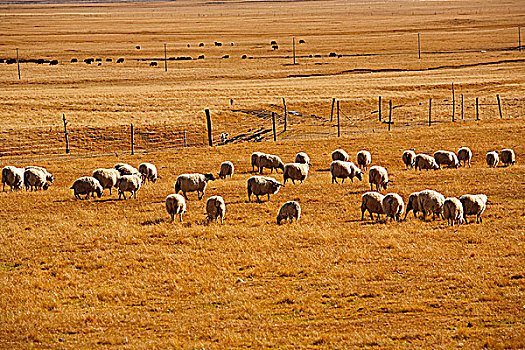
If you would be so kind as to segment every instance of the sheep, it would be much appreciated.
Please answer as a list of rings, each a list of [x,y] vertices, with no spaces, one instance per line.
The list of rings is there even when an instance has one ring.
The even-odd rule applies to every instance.
[[[23,189],[22,188],[24,185],[24,169],[11,166],[7,166],[2,169],[2,177],[3,191],[5,191],[5,187],[6,183],[10,187],[11,191]]]
[[[416,155],[414,151],[412,150],[407,150],[403,152],[402,157],[403,162],[406,166],[406,168],[412,169],[414,166]]]
[[[182,221],[182,214],[186,212],[186,204],[185,200],[183,196],[179,194],[171,194],[166,197],[165,203],[166,209],[168,213],[171,217],[172,222],[174,222],[174,218],[176,214],[179,214],[179,218],[181,223]]]
[[[460,197],[459,199],[463,207],[463,218],[466,224],[468,222],[466,216],[469,215],[477,215],[476,223],[482,223],[481,215],[485,211],[487,202],[487,196],[483,194],[473,195],[468,194]]]
[[[419,192],[418,197],[418,201],[419,209],[423,214],[423,221],[427,216],[428,214],[432,213],[433,219],[435,219],[436,215],[443,217],[442,210],[445,198],[442,194],[433,190],[424,190]]]
[[[439,166],[445,165],[450,168],[455,167],[453,168],[458,168],[460,165],[459,161],[455,153],[449,151],[439,150],[434,153],[434,158],[436,162]]]
[[[46,190],[49,188],[49,184],[47,181],[47,177],[45,173],[40,170],[33,168],[26,168],[24,171],[24,184],[27,190],[31,187],[31,191],[41,189]]]
[[[428,171],[430,169],[438,170],[440,167],[432,156],[425,154],[417,154],[415,158],[414,165],[415,168],[420,170],[425,169]]]
[[[253,154],[252,152],[251,159],[252,171],[255,171],[255,167],[257,167],[257,171],[259,171],[259,162],[260,156],[264,154],[265,153],[259,152],[254,152]]]
[[[143,182],[147,180],[152,182],[155,183],[158,179],[158,175],[156,166],[150,163],[141,163],[139,166],[138,171],[140,172],[141,176]]]
[[[377,213],[377,217],[376,221],[380,221],[380,214],[384,214],[382,203],[384,196],[377,192],[367,192],[362,195],[362,202],[361,207],[362,215],[361,220],[364,220],[364,214],[367,209],[373,221],[373,213]]]
[[[460,200],[454,197],[450,197],[445,199],[443,206],[443,218],[446,219],[449,226],[451,225],[454,226],[455,222],[459,227],[463,222],[463,208],[462,204]]]
[[[295,219],[297,223],[300,218],[301,214],[301,208],[298,202],[294,201],[289,201],[285,203],[284,203],[280,209],[277,216],[277,224],[280,225],[282,220],[289,220],[290,223],[293,223],[293,219]]]
[[[276,169],[281,169],[284,173],[284,164],[280,158],[278,156],[269,154],[262,154],[259,158],[259,173],[262,174],[265,167],[271,169],[271,173],[273,173],[273,169],[278,170]]]
[[[387,193],[382,200],[382,206],[383,210],[387,217],[389,217],[397,222],[400,222],[400,217],[404,210],[404,203],[402,198],[396,193]]]
[[[296,163],[289,163],[284,166],[283,179],[283,183],[285,184],[287,180],[287,179],[291,179],[293,184],[295,184],[295,180],[301,181],[301,183],[305,180],[308,174],[309,168],[308,164]]]
[[[229,161],[224,161],[226,162],[221,163],[220,168],[219,175],[218,173],[219,178],[224,179],[228,176],[231,178],[233,175],[234,171],[234,167],[233,163]]]
[[[363,178],[363,173],[353,162],[349,162],[337,160],[332,162],[330,166],[330,170],[332,177],[332,183],[337,182],[337,178],[342,178],[342,183],[344,183],[345,178],[350,178],[353,183],[353,177],[357,177],[361,182]]]
[[[118,179],[120,178],[120,173],[115,169],[106,169],[100,168],[93,171],[93,177],[98,180],[103,189],[109,188],[110,192],[110,196],[112,193],[112,187],[117,188]]]
[[[486,155],[486,161],[489,167],[494,167],[494,168],[498,165],[499,161],[499,156],[497,152],[495,151],[491,151],[493,152],[488,152]]]
[[[463,161],[463,166],[467,166],[465,165],[468,164],[469,169],[471,166],[470,162],[472,157],[472,151],[467,147],[463,147],[459,149],[457,153],[457,157],[460,162]]]
[[[215,177],[210,173],[204,174],[196,173],[191,174],[183,174],[178,176],[176,180],[175,187],[175,193],[182,191],[184,196],[187,201],[188,199],[186,193],[196,191],[198,196],[198,200],[201,200],[203,198],[204,194],[208,181],[214,181]]]
[[[208,221],[214,221],[218,223],[219,216],[222,224],[223,224],[223,219],[225,214],[226,206],[224,200],[221,196],[213,196],[208,198],[206,206],[207,215]]]
[[[371,153],[365,150],[362,150],[357,153],[357,163],[359,167],[366,171],[368,167],[371,163]]]
[[[140,178],[141,174],[137,169],[130,165],[125,163],[119,163],[114,166],[114,168],[120,173],[121,177],[123,175],[138,175]]]
[[[373,191],[373,186],[375,183],[376,187],[376,191],[380,191],[381,189],[382,188],[386,190],[389,184],[393,182],[388,179],[388,174],[386,169],[384,167],[378,166],[372,166],[369,170],[369,182],[371,187],[371,191]]]
[[[506,166],[513,165],[515,162],[515,154],[513,150],[511,149],[503,149],[500,154],[501,154],[501,158],[500,156],[502,163]]]
[[[42,167],[36,166],[28,166],[24,169],[35,169],[40,171],[44,173],[47,182],[48,181],[49,183],[53,183],[54,179],[53,175],[47,171],[48,170]]]
[[[221,133],[220,136],[221,143],[225,143],[229,138],[229,133]]]
[[[81,199],[80,195],[86,195],[85,199],[87,199],[91,196],[94,197],[95,192],[100,199],[103,193],[103,188],[97,179],[94,177],[85,176],[80,178],[76,180],[70,188],[74,190],[74,194],[77,199]]]
[[[247,184],[248,200],[251,201],[251,197],[252,193],[256,196],[257,202],[261,202],[259,198],[260,195],[268,195],[268,201],[270,201],[270,194],[276,194],[279,190],[280,187],[286,187],[273,178],[269,177],[257,176],[252,176],[247,180]]]
[[[338,160],[344,161],[348,161],[349,159],[349,155],[342,149],[337,149],[333,151],[331,155],[333,161]]]
[[[405,220],[410,210],[412,210],[415,218],[417,218],[417,213],[423,210],[420,210],[419,204],[419,200],[418,195],[419,197],[419,192],[410,193],[407,203],[404,220]]]
[[[298,154],[297,152],[295,159],[295,163],[300,163],[310,165],[310,158],[307,154],[303,152],[299,152]]]
[[[119,179],[117,185],[118,187],[119,199],[121,199],[121,196],[126,200],[125,192],[131,192],[129,199],[133,196],[136,200],[136,192],[140,189],[142,185],[142,181],[140,175],[122,175]]]

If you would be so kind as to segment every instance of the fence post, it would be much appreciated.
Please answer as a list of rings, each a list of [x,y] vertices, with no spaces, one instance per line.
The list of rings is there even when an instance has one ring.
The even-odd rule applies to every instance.
[[[432,98],[429,98],[429,105],[428,120],[428,124],[430,128],[431,125],[431,108]]]
[[[418,33],[418,59],[421,59],[421,55],[420,44],[420,33]]]
[[[69,144],[69,140],[67,128],[67,124],[64,112],[63,114],[64,132],[65,136],[66,146],[66,154],[69,154],[70,152]]]
[[[330,122],[334,121],[333,120],[333,115],[335,102],[335,98],[333,98],[332,101],[331,111],[330,118]]]
[[[164,43],[164,47],[165,59],[165,70],[167,73],[167,45],[168,44]]]
[[[476,120],[479,120],[479,100],[477,96],[476,99]]]
[[[464,109],[463,111],[464,99],[463,94],[461,94],[461,118],[463,121],[464,117]]]
[[[210,147],[214,146],[213,145],[212,134],[212,129],[211,118],[209,109],[205,109],[206,118],[207,122],[208,142]]]
[[[392,110],[392,100],[389,100],[389,116],[388,127],[388,131],[390,131],[391,127]]]
[[[522,27],[518,26],[518,45],[519,43],[518,48],[521,53],[521,28]]]
[[[273,139],[275,143],[276,140],[276,131],[275,112],[272,112],[272,123],[273,135]]]
[[[337,100],[337,137],[340,137],[340,107],[339,100]]]
[[[186,132],[184,129],[183,133],[184,147],[187,147],[187,143]]]
[[[452,122],[455,122],[455,98],[454,83],[452,83]]]
[[[295,37],[293,37],[293,63],[295,66],[296,62],[295,46]]]
[[[17,55],[17,61],[18,73],[18,77],[20,81],[21,78],[20,70],[19,57],[19,50],[18,48],[16,49]]]
[[[285,98],[282,98],[283,103],[284,107],[284,131],[288,130],[287,129],[287,108],[285,100]]]
[[[499,94],[497,94],[496,97],[497,97],[498,105],[499,112],[500,118],[502,118],[502,114],[501,103]]]
[[[130,137],[131,141],[131,155],[134,155],[134,127],[132,122],[131,124],[131,133]]]
[[[383,97],[379,96],[378,112],[379,118],[380,123],[382,119],[382,98]]]

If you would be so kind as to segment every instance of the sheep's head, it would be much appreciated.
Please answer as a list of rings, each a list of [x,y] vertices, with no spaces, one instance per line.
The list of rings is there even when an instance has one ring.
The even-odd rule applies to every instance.
[[[103,193],[103,190],[101,186],[100,186],[96,189],[96,193],[98,197],[98,198],[102,197]]]
[[[284,219],[279,215],[277,217],[277,224],[280,225],[282,220]]]
[[[50,185],[46,182],[43,186],[43,190],[47,190],[48,189]]]
[[[364,172],[360,171],[358,172],[357,172],[356,176],[361,182],[363,179],[363,173]]]
[[[208,173],[203,176],[205,176],[205,180],[208,181],[213,181],[217,179],[212,175],[214,174]]]
[[[50,182],[51,183],[53,183],[54,179],[53,175],[52,174],[48,174],[47,176],[46,174],[46,180]]]
[[[271,181],[271,191],[273,194],[277,193],[280,187],[285,187],[284,185],[274,180],[275,181]]]

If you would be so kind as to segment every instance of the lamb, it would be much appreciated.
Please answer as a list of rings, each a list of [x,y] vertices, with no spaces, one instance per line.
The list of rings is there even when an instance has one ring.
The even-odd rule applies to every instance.
[[[2,169],[2,177],[3,191],[5,191],[5,185],[10,186],[11,191],[23,189],[22,188],[24,185],[24,169],[11,166],[7,166]]]
[[[182,221],[182,214],[186,212],[186,204],[185,200],[183,196],[179,194],[171,194],[166,197],[165,203],[166,209],[169,215],[171,216],[172,222],[174,222],[174,218],[176,214],[179,214],[179,218],[181,223]]]
[[[454,224],[461,225],[463,222],[463,208],[462,204],[460,200],[454,197],[450,197],[445,199],[443,206],[443,215],[444,219],[446,219],[449,226],[451,225],[454,226]]]
[[[403,162],[406,166],[406,168],[412,169],[414,166],[416,155],[414,151],[412,150],[407,150],[403,152],[402,157]]]
[[[371,163],[371,153],[365,150],[362,150],[357,153],[357,163],[359,167],[366,171],[368,167]]]
[[[224,179],[228,176],[231,178],[233,175],[234,171],[234,167],[233,163],[229,161],[224,161],[226,162],[221,163],[220,168],[219,175],[218,173],[219,178]]]
[[[114,168],[120,173],[121,177],[123,175],[136,175],[141,176],[141,174],[137,169],[130,165],[125,163],[119,163],[114,166]]]
[[[445,165],[450,168],[455,167],[453,168],[458,168],[460,165],[459,161],[455,153],[449,151],[439,150],[434,153],[434,158],[436,162],[439,166]]]
[[[389,217],[397,222],[400,222],[400,217],[404,210],[404,203],[402,197],[395,193],[387,193],[382,200],[382,207],[387,217]]]
[[[213,221],[218,222],[219,216],[222,224],[223,224],[223,219],[225,214],[226,206],[224,200],[221,196],[213,196],[208,198],[206,206],[207,215],[208,221]]]
[[[407,203],[405,215],[404,220],[407,216],[410,210],[412,210],[415,218],[417,218],[417,213],[423,210],[420,210],[419,203],[419,192],[410,193]]]
[[[361,220],[364,220],[364,214],[367,209],[373,221],[373,213],[377,213],[377,218],[376,222],[380,220],[380,214],[384,214],[382,203],[384,196],[377,192],[367,192],[362,195],[362,202],[361,207],[362,215]]]
[[[294,184],[295,184],[295,180],[301,181],[301,183],[305,180],[308,174],[309,168],[308,164],[296,163],[289,163],[284,166],[283,180],[284,184],[286,183],[287,179],[291,179]]]
[[[369,170],[369,182],[371,187],[371,191],[373,191],[373,186],[375,183],[376,187],[376,191],[380,191],[381,188],[384,188],[386,190],[389,184],[392,183],[388,178],[388,174],[386,169],[384,167],[378,166],[372,166]]]
[[[440,167],[432,156],[425,154],[417,154],[415,158],[415,160],[414,164],[415,168],[420,170],[425,169],[427,170],[432,169],[436,170],[440,169]]]
[[[300,218],[301,214],[301,208],[298,202],[294,201],[288,201],[282,205],[277,216],[277,224],[280,225],[282,220],[289,220],[290,223],[293,223],[293,219],[295,219],[297,223]]]
[[[77,199],[82,199],[79,195],[86,195],[85,199],[87,199],[91,196],[94,197],[95,192],[100,199],[103,193],[103,188],[97,179],[94,177],[85,176],[78,179],[74,182],[70,189],[74,189],[74,194]]]
[[[271,173],[273,173],[273,170],[281,169],[284,173],[284,164],[280,158],[278,156],[269,154],[262,154],[259,158],[259,173],[262,174],[265,167],[271,169]]]
[[[280,183],[275,179],[270,177],[256,176],[251,176],[247,181],[247,186],[248,198],[250,202],[252,193],[256,196],[257,202],[261,202],[259,198],[260,195],[268,195],[268,201],[270,201],[270,194],[275,194],[279,191],[280,187],[284,187],[284,185]]]
[[[186,193],[196,191],[200,201],[203,197],[208,181],[214,181],[215,177],[210,173],[205,174],[195,173],[192,174],[183,174],[178,176],[176,180],[175,187],[175,193],[182,191],[184,196],[187,201],[188,199]]]
[[[477,215],[476,223],[481,223],[482,221],[481,215],[485,211],[487,202],[487,196],[483,194],[473,195],[468,194],[460,197],[459,199],[463,207],[463,217],[466,223],[468,223],[466,216],[469,215]]]
[[[140,189],[142,185],[142,181],[140,175],[122,175],[119,179],[117,184],[118,188],[119,195],[119,199],[121,199],[121,196],[126,200],[125,192],[131,192],[129,199],[133,196],[136,200],[136,192]]]
[[[300,163],[310,165],[310,158],[307,154],[303,152],[299,152],[298,154],[297,152],[295,159],[295,163]]]
[[[353,177],[357,177],[361,182],[363,178],[363,173],[353,162],[349,162],[337,160],[332,162],[330,166],[330,170],[332,177],[332,183],[337,182],[337,178],[342,178],[342,183],[344,183],[345,178],[350,178],[353,183]]]
[[[138,171],[140,172],[142,179],[143,182],[147,180],[152,182],[155,183],[158,179],[158,175],[156,166],[150,163],[141,163],[139,166]]]
[[[467,147],[463,147],[459,149],[457,153],[457,157],[460,162],[463,161],[463,166],[467,166],[465,165],[468,164],[469,169],[471,166],[470,162],[472,157],[472,151]]]
[[[499,156],[497,152],[495,151],[491,151],[493,152],[488,152],[486,155],[486,161],[489,167],[494,167],[494,168],[498,165],[499,161]]]
[[[501,158],[500,156],[502,162],[505,166],[514,165],[515,161],[515,154],[513,150],[511,149],[503,149],[500,154],[501,154]]]
[[[46,181],[50,182],[48,183],[53,183],[54,179],[53,175],[47,171],[48,170],[42,167],[36,166],[28,166],[24,169],[35,169],[40,171],[44,173],[46,178]]]
[[[31,191],[40,189],[47,190],[49,187],[46,174],[40,170],[33,168],[26,168],[24,171],[24,184],[27,190],[31,187]]]
[[[432,213],[434,220],[437,214],[443,217],[442,210],[445,199],[443,195],[438,192],[431,190],[424,190],[418,193],[418,201],[419,209],[423,214],[423,221],[427,216],[428,214]]]
[[[255,171],[256,166],[257,167],[257,171],[259,171],[259,162],[260,156],[264,154],[265,153],[259,152],[254,152],[253,154],[252,152],[251,159],[252,171]]]
[[[112,193],[112,187],[117,188],[118,179],[120,178],[120,173],[115,169],[106,169],[100,168],[93,171],[93,177],[98,180],[103,189],[109,188],[110,192],[110,196]]]
[[[337,149],[333,151],[331,155],[333,161],[338,160],[344,161],[348,161],[349,159],[349,155],[342,149]]]

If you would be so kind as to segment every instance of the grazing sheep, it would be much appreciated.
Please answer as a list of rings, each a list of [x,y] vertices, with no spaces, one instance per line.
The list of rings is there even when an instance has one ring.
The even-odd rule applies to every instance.
[[[269,154],[262,154],[259,158],[259,173],[262,174],[265,167],[271,169],[271,173],[273,173],[273,170],[281,169],[284,173],[284,164],[280,158],[278,156]]]
[[[143,163],[139,165],[139,167],[138,171],[140,172],[142,179],[142,181],[146,181],[146,180],[150,181],[154,183],[157,181],[158,177],[157,169],[156,166],[150,163]]]
[[[366,171],[368,167],[371,163],[371,153],[365,150],[362,150],[357,153],[357,163],[359,167]]]
[[[256,171],[255,170],[256,167],[258,172],[259,170],[259,162],[260,156],[261,156],[265,153],[259,152],[254,152],[253,154],[252,152],[251,159],[252,171]]]
[[[121,177],[123,175],[136,175],[141,176],[141,174],[137,169],[130,165],[125,163],[119,163],[114,166],[114,168],[120,173]]]
[[[301,208],[298,202],[294,201],[288,201],[282,205],[277,216],[277,224],[280,225],[282,220],[289,220],[290,223],[293,223],[293,219],[295,219],[297,223],[300,218],[301,214]]]
[[[183,196],[179,194],[171,194],[166,197],[165,203],[166,209],[169,215],[171,216],[172,222],[174,222],[174,218],[176,214],[179,214],[179,218],[181,223],[182,221],[182,214],[186,212],[186,204],[185,200]]]
[[[410,210],[412,210],[415,218],[417,218],[417,213],[423,210],[420,210],[419,203],[419,192],[410,193],[407,203],[405,215],[404,220],[407,216]]]
[[[187,201],[188,199],[186,193],[196,191],[198,195],[198,199],[201,200],[204,194],[208,181],[214,181],[215,177],[210,173],[204,174],[196,173],[191,174],[183,174],[178,176],[176,180],[175,187],[175,193],[182,191],[184,196]]]
[[[499,156],[497,152],[495,151],[491,151],[493,152],[488,152],[486,155],[486,161],[489,167],[494,167],[494,168],[498,165],[499,161]]]
[[[384,214],[382,203],[384,196],[377,192],[367,192],[362,195],[362,202],[361,206],[362,216],[361,220],[364,220],[364,214],[367,209],[373,221],[373,213],[377,213],[377,217],[376,221],[380,221],[380,214]]]
[[[2,177],[3,191],[5,191],[5,185],[10,186],[11,191],[18,190],[22,189],[24,185],[24,168],[19,168],[12,166],[7,166],[2,169]]]
[[[445,199],[443,195],[438,192],[431,190],[424,190],[419,192],[418,197],[418,201],[419,209],[423,214],[423,221],[431,212],[434,220],[437,215],[443,217],[442,210]]]
[[[121,196],[126,200],[125,192],[131,192],[129,199],[133,196],[136,200],[136,192],[140,189],[142,185],[142,181],[140,175],[123,175],[118,180],[118,184],[119,199],[121,199]]]
[[[457,157],[460,162],[463,161],[463,166],[467,166],[465,165],[468,164],[469,169],[471,166],[470,162],[472,157],[472,151],[467,147],[463,147],[459,149],[457,153]]]
[[[459,199],[463,207],[463,217],[466,223],[468,223],[466,216],[469,215],[477,215],[476,223],[481,223],[482,221],[481,215],[485,211],[487,202],[487,196],[483,194],[471,195],[467,194],[460,197]]]
[[[407,150],[403,152],[402,157],[403,162],[406,166],[406,168],[412,169],[414,166],[416,155],[414,151],[410,150]]]
[[[94,197],[95,192],[100,199],[103,193],[103,189],[101,185],[98,180],[94,177],[85,176],[78,179],[74,182],[70,189],[74,189],[74,194],[77,199],[82,199],[79,195],[86,195],[85,199],[87,199],[91,196]]]
[[[35,169],[40,171],[44,173],[47,182],[48,181],[49,183],[53,183],[54,179],[53,175],[47,171],[48,170],[42,167],[36,166],[28,166],[24,169]]]
[[[333,151],[331,155],[332,156],[332,160],[336,160],[347,161],[349,160],[349,156],[347,152],[346,152],[342,149],[337,149]]]
[[[310,165],[310,158],[307,154],[303,152],[299,152],[298,154],[297,152],[295,159],[295,163],[300,163]]]
[[[287,179],[291,179],[293,184],[295,184],[295,180],[301,181],[301,183],[305,180],[308,174],[309,168],[308,164],[296,163],[289,163],[284,166],[283,179],[283,183],[285,184],[287,180]]]
[[[389,193],[383,197],[382,204],[383,210],[387,217],[389,217],[397,222],[400,222],[400,217],[404,210],[404,203],[402,198],[396,193]]]
[[[31,187],[31,191],[41,189],[46,190],[49,188],[49,184],[47,181],[47,177],[45,173],[40,170],[33,168],[26,168],[24,171],[24,184],[27,190]]]
[[[460,165],[459,161],[455,153],[449,151],[439,150],[434,153],[434,158],[436,162],[440,167],[444,165],[450,168],[455,167],[453,168],[458,168]]]
[[[376,187],[376,191],[380,191],[382,188],[386,190],[388,186],[391,182],[388,178],[388,174],[386,169],[384,167],[378,166],[372,166],[369,170],[369,182],[371,187],[371,191],[373,191],[373,186],[375,183]]]
[[[350,178],[353,183],[353,177],[357,177],[361,182],[363,178],[363,173],[353,162],[349,162],[337,160],[332,162],[330,166],[330,170],[332,177],[332,183],[337,182],[337,178],[342,178],[342,183],[344,183],[345,178]]]
[[[219,216],[222,224],[223,224],[223,219],[225,214],[226,206],[224,200],[221,196],[213,196],[208,198],[206,206],[207,215],[208,221],[213,221],[218,222]]]
[[[93,177],[98,180],[103,189],[109,188],[110,192],[110,196],[112,193],[112,187],[117,188],[118,179],[120,178],[120,173],[115,169],[106,169],[100,168],[93,171]]]
[[[501,157],[501,162],[506,166],[513,165],[515,162],[515,154],[513,150],[511,149],[503,149],[500,154],[501,154],[500,159]]]
[[[460,200],[454,197],[450,197],[445,199],[443,206],[443,215],[444,219],[446,219],[449,226],[451,225],[454,226],[454,224],[461,225],[463,222],[463,208],[462,204]]]
[[[415,158],[414,166],[416,169],[416,171],[419,167],[419,170],[425,169],[427,170],[431,169],[436,170],[440,169],[440,167],[432,156],[425,154],[417,154]]]
[[[280,187],[284,187],[284,185],[280,183],[275,179],[270,177],[256,176],[251,176],[247,181],[247,186],[248,198],[250,202],[252,193],[256,196],[257,202],[261,203],[259,196],[262,195],[268,195],[268,201],[270,201],[270,194],[274,194],[278,192]]]
[[[234,171],[234,167],[233,163],[229,161],[224,161],[226,162],[221,163],[220,168],[219,175],[218,173],[219,178],[223,179],[227,177],[228,176],[231,178],[233,175]]]

